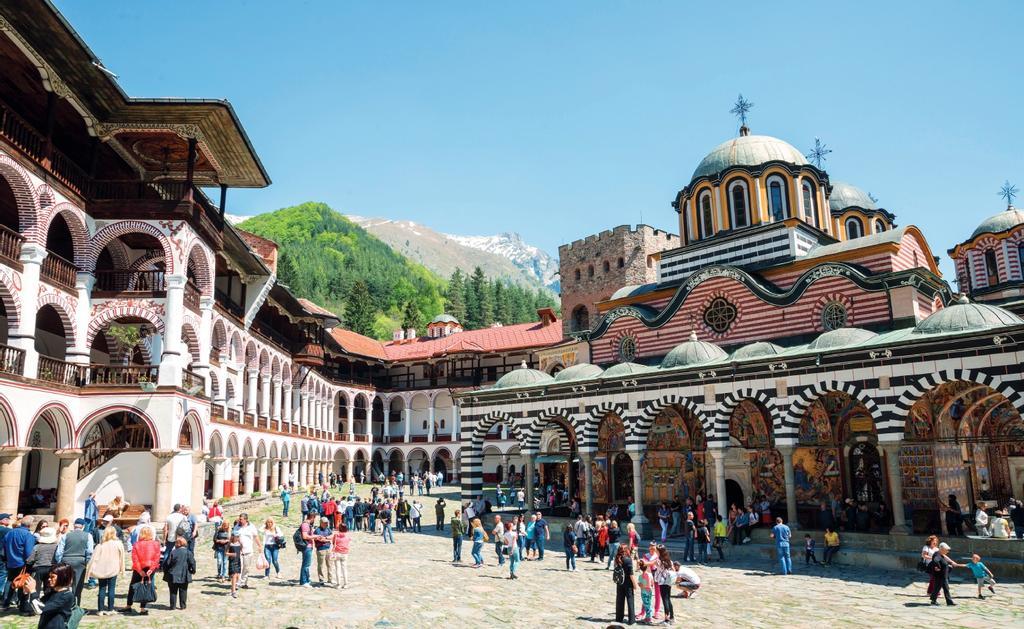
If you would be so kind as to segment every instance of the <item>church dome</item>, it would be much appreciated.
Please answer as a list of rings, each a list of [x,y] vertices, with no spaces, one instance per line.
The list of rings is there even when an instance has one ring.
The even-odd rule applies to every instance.
[[[727,353],[717,345],[699,340],[695,332],[691,332],[690,338],[672,349],[664,358],[661,364],[662,369],[680,368],[700,365],[720,360],[726,357]]]
[[[581,363],[566,368],[556,374],[553,379],[557,382],[562,382],[591,379],[599,377],[603,371],[600,367],[589,363]]]
[[[866,192],[859,188],[844,182],[833,181],[832,184],[832,190],[829,200],[830,210],[835,211],[843,210],[849,207],[859,207],[865,209],[877,209],[877,205]]]
[[[600,376],[602,379],[607,378],[623,377],[648,373],[655,368],[631,362],[627,362],[614,365],[605,370]]]
[[[914,334],[935,334],[976,330],[1012,325],[1024,324],[1024,320],[1012,313],[1002,308],[986,304],[969,302],[966,297],[961,296],[957,302],[939,310],[920,322],[914,329]]]
[[[807,160],[801,152],[790,144],[774,137],[757,135],[741,135],[719,145],[706,155],[697,167],[692,176],[691,181],[700,177],[714,175],[734,166],[756,166],[773,161],[779,161],[797,165],[808,165]]]
[[[743,346],[736,350],[732,356],[733,360],[743,360],[777,355],[784,351],[782,347],[769,342],[756,342]]]
[[[448,314],[439,314],[430,321],[430,324],[439,324],[450,323],[459,324],[459,321],[454,317]]]
[[[859,328],[845,327],[829,331],[822,334],[809,344],[808,348],[814,350],[826,350],[837,349],[863,343],[877,336],[875,332]]]
[[[985,233],[1000,233],[1008,230],[1020,225],[1024,224],[1024,210],[1011,207],[1004,211],[985,219],[974,231],[971,236],[971,239]]]
[[[527,368],[525,362],[520,367],[511,371],[500,378],[491,388],[496,389],[503,389],[525,387],[546,384],[554,382],[554,378],[548,374],[538,370]]]

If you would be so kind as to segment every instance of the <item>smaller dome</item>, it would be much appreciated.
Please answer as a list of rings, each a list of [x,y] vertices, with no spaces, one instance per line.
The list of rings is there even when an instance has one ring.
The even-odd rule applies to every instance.
[[[625,362],[614,365],[603,372],[600,377],[603,379],[607,378],[624,377],[632,375],[637,375],[652,372],[655,368],[648,366],[630,362]]]
[[[661,365],[661,369],[670,369],[694,366],[713,362],[727,357],[727,353],[717,345],[699,340],[695,332],[691,332],[690,338],[672,349],[663,359]]]
[[[741,360],[778,355],[784,351],[782,347],[769,342],[755,342],[738,348],[731,357],[736,360]]]
[[[544,372],[526,367],[525,360],[520,367],[511,371],[500,378],[491,388],[494,389],[504,389],[524,387],[546,384],[554,382],[554,378],[548,374]]]
[[[614,300],[623,298],[631,296],[632,293],[644,285],[627,285],[620,288],[613,293],[609,299],[610,300]]]
[[[1008,230],[1020,225],[1024,224],[1024,211],[1011,206],[1006,210],[990,217],[986,219],[976,228],[972,234],[971,239],[985,233],[1000,233]]]
[[[874,332],[860,328],[848,327],[828,331],[822,334],[808,345],[808,349],[815,350],[826,350],[837,349],[863,343],[877,336],[878,335]]]
[[[975,330],[1012,325],[1024,324],[1024,320],[1009,311],[993,305],[969,302],[966,297],[962,296],[956,302],[939,310],[920,322],[914,329],[914,334],[935,334]]]
[[[459,324],[459,321],[454,317],[448,314],[440,314],[431,320],[429,324],[448,323],[452,323]]]
[[[600,377],[603,371],[600,367],[589,363],[581,363],[566,368],[559,372],[554,376],[554,380],[558,382],[563,382],[590,379]]]
[[[865,209],[877,209],[877,205],[866,192],[859,188],[841,181],[832,182],[832,191],[829,198],[830,211],[840,211],[850,207],[859,207]]]

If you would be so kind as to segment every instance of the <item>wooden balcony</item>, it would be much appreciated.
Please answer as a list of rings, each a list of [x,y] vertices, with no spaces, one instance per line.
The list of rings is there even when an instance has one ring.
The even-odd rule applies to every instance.
[[[201,295],[199,289],[189,280],[185,285],[183,297],[185,307],[198,315],[200,312],[200,299]]]
[[[97,219],[115,219],[123,217],[125,206],[130,205],[133,214],[143,218],[158,219],[187,220],[202,233],[220,250],[222,242],[223,221],[220,212],[199,188],[184,181],[97,180],[92,182],[87,211]]]
[[[18,233],[5,226],[0,225],[0,257],[8,266],[12,266],[20,270],[22,267],[20,260],[21,248],[25,238]]]
[[[42,279],[55,286],[66,289],[70,291],[75,291],[75,287],[78,269],[73,263],[59,256],[49,250],[47,255],[43,260],[40,270],[40,275]]]
[[[107,297],[128,294],[145,294],[149,295],[158,294],[163,295],[165,290],[165,272],[161,270],[153,270],[137,271],[120,269],[104,270],[95,270],[96,282],[94,286],[94,296],[102,296]]]
[[[138,366],[134,365],[110,365],[90,364],[88,368],[88,376],[84,385],[78,386],[141,386],[145,384],[156,384],[159,374],[159,367],[155,365]]]
[[[234,408],[227,408],[227,418],[232,421],[238,422],[240,418],[240,414],[238,410]]]
[[[87,173],[60,151],[53,147],[46,137],[4,103],[0,101],[0,135],[29,158],[47,170],[60,182],[79,195],[84,196],[89,186],[89,178]]]
[[[185,390],[200,397],[205,397],[205,378],[199,374],[193,371],[187,369],[183,369],[182,374],[182,385]]]
[[[224,413],[223,404],[211,404],[211,416],[217,418],[224,418]]]
[[[20,376],[24,374],[24,351],[14,347],[0,344],[0,373],[6,373]]]
[[[38,361],[38,371],[37,378],[44,381],[74,387],[81,387],[85,382],[89,366],[78,363],[72,363],[40,354]]]

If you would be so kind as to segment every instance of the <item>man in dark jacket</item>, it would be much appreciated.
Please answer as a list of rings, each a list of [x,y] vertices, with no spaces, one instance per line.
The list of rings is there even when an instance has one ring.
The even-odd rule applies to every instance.
[[[3,539],[10,531],[10,514],[4,513],[0,515],[0,563],[4,564],[0,572],[0,598],[6,593],[7,585],[6,557],[3,546]]]
[[[825,529],[836,530],[836,526],[835,518],[833,513],[827,504],[823,502],[820,506],[820,510],[818,516],[818,528],[825,530]]]
[[[36,540],[31,530],[35,519],[31,516],[27,516],[21,519],[20,525],[6,534],[3,540],[7,571],[8,583],[12,582],[26,566],[26,561],[35,546]],[[29,597],[19,588],[17,591],[19,611],[23,613],[31,613],[29,606]],[[3,599],[3,609],[9,609],[15,592],[14,588],[9,587]]]
[[[439,532],[444,530],[444,519],[446,503],[444,498],[441,496],[435,504],[436,528]]]
[[[74,570],[74,588],[77,604],[81,606],[81,595],[84,582],[84,571],[92,555],[94,545],[92,536],[84,530],[86,523],[84,518],[75,519],[72,530],[62,536],[58,543],[54,558],[55,563],[66,563]]]

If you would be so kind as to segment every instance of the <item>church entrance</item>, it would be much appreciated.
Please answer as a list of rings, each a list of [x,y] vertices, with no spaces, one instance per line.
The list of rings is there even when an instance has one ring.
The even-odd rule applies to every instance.
[[[743,508],[744,504],[744,493],[742,488],[738,482],[728,478],[725,483],[726,493],[726,501],[725,505],[735,505],[738,507]]]
[[[851,447],[848,460],[850,473],[850,484],[851,494],[859,503],[870,504],[884,502],[883,485],[883,474],[880,457],[877,447],[871,442],[859,442]]]

